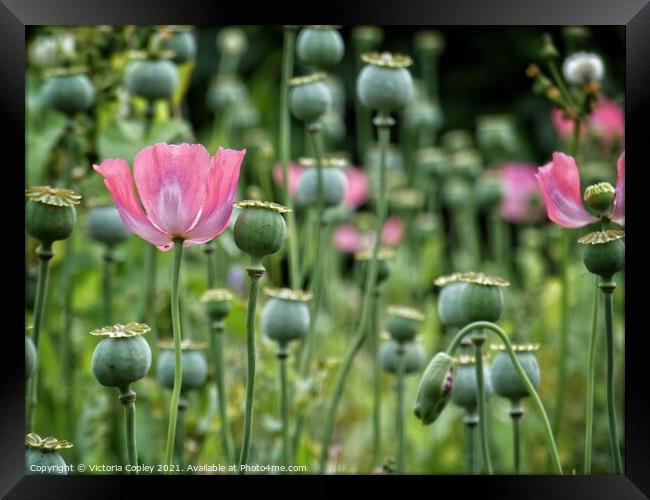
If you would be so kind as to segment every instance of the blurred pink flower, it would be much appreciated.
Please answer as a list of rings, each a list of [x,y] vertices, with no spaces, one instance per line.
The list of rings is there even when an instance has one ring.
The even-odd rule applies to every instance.
[[[537,167],[531,165],[514,163],[510,163],[503,166],[501,170],[501,175],[503,186],[503,197],[500,208],[502,217],[506,220],[513,223],[521,223],[532,222],[541,218],[544,212],[541,194],[536,178]],[[537,196],[538,203],[534,203]]]
[[[305,167],[299,164],[295,163],[289,165],[289,193],[292,197],[295,194],[300,176],[305,169]],[[284,179],[283,170],[282,165],[279,164],[274,167],[273,172],[273,177],[274,181],[277,186],[282,186]]]
[[[131,231],[164,251],[171,249],[175,238],[182,238],[185,246],[204,243],[211,240],[225,230],[231,216],[239,178],[240,167],[246,152],[220,148],[213,158],[201,144],[171,145],[160,143],[143,148],[135,157],[132,177],[128,162],[122,159],[108,159],[92,167],[104,177],[104,182],[114,199],[122,220]],[[138,191],[137,196],[134,187],[133,177]]]
[[[610,145],[614,139],[623,139],[625,126],[623,109],[615,102],[605,97],[600,97],[597,102],[592,113],[587,118],[587,128],[600,138],[605,145]],[[563,111],[558,108],[554,108],[551,115],[552,122],[557,134],[561,137],[567,139],[571,137],[573,133],[573,120],[565,117]],[[587,130],[583,128],[581,135],[587,134]]]
[[[572,228],[581,227],[597,221],[598,218],[589,213],[584,207],[582,200],[579,172],[574,157],[557,152],[553,154],[552,161],[544,166],[539,168],[536,177],[543,195],[549,219],[563,227]],[[625,225],[625,153],[623,152],[618,161],[618,178],[616,188],[616,195],[613,212],[610,216],[612,220],[621,225]]]
[[[335,230],[333,236],[334,245],[340,250],[345,253],[353,253],[372,249],[374,240],[374,235],[372,231],[362,233],[357,228],[350,224],[341,224]],[[382,245],[389,247],[396,247],[400,242],[404,234],[404,222],[398,217],[389,217],[385,223],[382,232]]]

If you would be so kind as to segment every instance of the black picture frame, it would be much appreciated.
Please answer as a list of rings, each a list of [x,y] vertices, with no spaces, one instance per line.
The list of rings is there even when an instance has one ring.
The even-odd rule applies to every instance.
[[[646,498],[650,493],[650,410],[644,340],[648,333],[642,325],[647,248],[643,234],[644,169],[648,169],[645,125],[650,114],[650,6],[647,0],[575,0],[571,1],[507,0],[459,0],[440,2],[402,0],[398,2],[342,1],[310,2],[304,16],[298,15],[299,6],[293,3],[283,9],[275,2],[259,5],[218,1],[120,0],[0,0],[0,97],[5,124],[4,171],[22,172],[26,152],[17,147],[25,138],[25,30],[27,25],[132,24],[256,24],[315,19],[339,24],[498,25],[626,25],[626,155],[631,182],[627,184],[627,248],[626,301],[626,322],[632,326],[626,336],[625,435],[625,476],[581,476],[577,475],[557,476],[472,476],[412,476],[397,478],[417,483],[416,488],[427,495],[449,495],[459,487],[479,490],[483,496],[503,498],[578,498],[601,499]],[[24,383],[19,356],[9,354],[21,352],[19,307],[6,306],[4,315],[15,319],[4,333],[0,385],[0,494],[9,498],[105,498],[127,495],[135,482],[148,489],[157,485],[167,488],[181,480],[207,481],[202,487],[215,487],[214,476],[193,477],[53,476],[24,476]],[[395,479],[387,476],[330,478],[326,477],[301,476],[288,478],[310,488],[336,480],[363,480],[366,484]],[[5,190],[6,206],[17,207],[22,194],[15,174]],[[5,283],[6,300],[15,300],[23,280],[21,266],[16,266],[16,283]],[[24,259],[23,250],[5,237],[6,259]],[[7,212],[4,218],[22,222],[15,212]],[[238,481],[236,477],[221,477],[217,480]],[[272,482],[287,478],[269,477]],[[296,490],[306,497],[308,490]]]

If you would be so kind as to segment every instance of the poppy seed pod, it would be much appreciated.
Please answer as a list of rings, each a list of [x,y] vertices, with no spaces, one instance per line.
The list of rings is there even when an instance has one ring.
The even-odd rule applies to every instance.
[[[502,345],[491,347],[499,351],[494,358],[491,367],[491,382],[494,392],[500,396],[516,402],[529,395],[525,386],[521,380],[517,371],[509,355],[504,349]],[[537,358],[535,352],[540,346],[536,344],[514,344],[513,349],[518,360],[527,376],[535,389],[539,388],[540,378],[540,370]]]
[[[378,254],[377,286],[383,283],[390,277],[391,269],[391,261],[394,257],[395,253],[392,249],[385,247],[380,247]],[[359,279],[361,284],[365,284],[373,254],[372,250],[365,250],[355,253],[355,260],[360,263],[359,274]]]
[[[335,167],[321,166],[322,174],[323,204],[325,208],[329,208],[339,205],[344,199],[346,195],[348,185],[345,173],[340,169]],[[296,201],[303,206],[316,206],[318,202],[318,167],[309,167],[300,177],[296,190]]]
[[[181,64],[196,58],[197,46],[195,38],[192,32],[188,31],[180,31],[173,34],[167,43],[166,48],[174,52],[173,62],[177,64]]]
[[[467,206],[468,202],[471,202],[472,190],[467,181],[457,178],[453,178],[444,183],[442,190],[442,197],[445,204],[452,208],[457,207]]]
[[[413,79],[407,67],[412,64],[412,60],[407,56],[397,54],[372,52],[361,55],[362,60],[367,63],[362,69],[358,77],[356,86],[359,99],[364,106],[382,113],[390,113],[402,109],[408,102],[413,92]]]
[[[29,235],[43,242],[49,243],[65,239],[69,237],[75,225],[76,215],[75,205],[80,203],[81,196],[68,189],[53,188],[49,186],[39,186],[26,189],[26,194],[29,199],[26,208],[26,230]]]
[[[316,122],[328,112],[332,105],[333,99],[331,90],[325,82],[326,75],[322,73],[318,73],[307,76],[294,78],[289,81],[290,88],[289,97],[289,107],[293,115],[298,119],[308,124],[312,124]]]
[[[584,265],[590,273],[597,275],[606,280],[610,280],[612,276],[623,269],[625,264],[625,246],[623,240],[625,233],[622,231],[612,230],[589,233],[577,241],[586,246],[583,257]]]
[[[442,149],[431,147],[426,148],[422,148],[416,151],[415,158],[416,164],[418,169],[427,174],[443,177],[449,173],[450,168],[448,159]]]
[[[267,255],[277,252],[282,246],[286,232],[286,224],[282,214],[288,212],[287,208],[275,203],[250,200],[235,203],[235,207],[242,209],[237,218],[234,228],[234,239],[239,249],[246,253],[254,260],[258,260]]]
[[[469,131],[462,129],[455,129],[449,131],[442,135],[441,140],[442,146],[445,150],[449,154],[464,150],[473,148],[474,145],[472,135]]]
[[[345,48],[343,38],[334,26],[310,26],[301,30],[296,39],[296,53],[300,62],[306,65],[322,68],[333,66],[339,63],[343,57]]]
[[[264,335],[284,346],[292,341],[304,338],[308,334],[310,323],[310,313],[307,301],[311,299],[311,294],[298,290],[265,288],[264,293],[270,297],[263,309],[261,319],[261,329]]]
[[[391,339],[387,341],[381,346],[380,353],[380,362],[383,369],[388,372],[393,374],[397,374],[399,350],[403,348],[404,364],[404,374],[412,374],[420,371],[424,362],[425,353],[423,348],[419,343],[412,341],[411,342],[399,343]]]
[[[26,435],[25,440],[26,449],[25,466],[25,475],[41,474],[56,475],[67,475],[67,467],[65,462],[57,450],[73,448],[73,444],[67,441],[61,440],[51,437],[42,438],[33,432]]]
[[[443,286],[438,299],[438,312],[441,322],[447,327],[460,327],[464,326],[464,317],[462,311],[460,298],[465,287],[466,283],[458,281],[452,281],[448,282],[445,280],[452,277],[441,277],[434,282],[438,286]]]
[[[509,115],[485,115],[477,118],[476,136],[478,145],[481,150],[487,152],[496,152],[505,153],[514,151],[518,144],[518,140],[515,127],[514,118]]]
[[[87,233],[89,238],[103,244],[111,246],[121,242],[129,238],[131,233],[122,221],[118,211],[114,206],[102,206],[91,209],[88,218]]]
[[[47,81],[44,85],[41,92],[41,97],[43,104],[65,114],[72,114],[86,110],[93,104],[95,97],[94,87],[88,77],[84,74],[69,74],[55,77]]]
[[[412,308],[397,306],[389,306],[387,311],[388,315],[386,322],[386,328],[392,339],[399,343],[411,342],[417,334],[420,325],[424,319],[424,315],[418,311]]]
[[[474,411],[477,407],[478,403],[477,396],[477,384],[475,360],[474,356],[460,356],[457,362],[454,374],[453,386],[451,392],[451,399],[454,404],[465,409],[470,412]],[[484,366],[484,393],[487,400],[492,391],[490,382],[490,372],[488,368]]]
[[[487,276],[481,273],[461,273],[460,280],[468,283],[460,295],[460,305],[463,322],[463,324],[467,324],[477,321],[483,321],[496,322],[502,315],[504,302],[502,288],[510,285],[508,282],[500,278]]]
[[[135,62],[126,78],[126,88],[131,94],[139,96],[151,101],[158,99],[171,99],[179,83],[179,77],[176,67],[170,60],[148,60]]]
[[[202,351],[205,346],[200,343],[196,343],[186,339],[181,344],[182,371],[181,378],[181,391],[193,390],[202,388],[207,380],[208,368],[206,357]],[[156,379],[162,386],[173,390],[175,374],[175,356],[173,344],[172,342],[160,344],[161,351],[158,359],[156,371]]]
[[[25,380],[29,379],[33,375],[37,365],[37,354],[36,349],[33,342],[26,334],[25,339]]]
[[[229,315],[232,309],[232,295],[228,290],[222,289],[210,289],[205,291],[201,298],[201,302],[205,304],[209,319],[214,322],[221,322]]]
[[[492,171],[486,171],[485,175],[478,180],[475,185],[475,197],[478,206],[488,208],[498,206],[502,200],[504,192],[502,182],[497,175],[492,173]]]
[[[449,400],[452,387],[454,359],[444,352],[439,352],[432,359],[425,370],[421,378],[414,407],[414,414],[424,425],[428,425],[434,422],[440,414]]]
[[[207,104],[209,109],[214,112],[224,110],[238,102],[247,100],[249,96],[248,90],[244,83],[236,76],[224,75],[212,82],[208,90],[207,99]]]
[[[119,324],[91,331],[91,335],[106,337],[96,345],[92,358],[92,367],[95,377],[100,384],[109,387],[122,388],[144,377],[150,369],[152,358],[151,350],[143,335],[151,329],[148,325],[133,322],[126,325]]]

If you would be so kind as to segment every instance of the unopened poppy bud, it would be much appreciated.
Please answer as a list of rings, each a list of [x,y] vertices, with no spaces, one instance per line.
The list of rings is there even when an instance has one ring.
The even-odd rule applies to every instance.
[[[397,374],[398,364],[398,356],[403,356],[404,370],[405,375],[416,373],[420,371],[424,362],[425,353],[423,347],[417,342],[412,341],[403,343],[399,343],[393,340],[388,340],[381,346],[380,353],[380,362],[383,369],[392,374]]]
[[[267,255],[277,252],[282,246],[286,233],[286,224],[282,214],[288,212],[287,208],[275,203],[251,200],[235,203],[235,207],[242,209],[236,220],[234,228],[234,239],[239,249],[248,254],[254,260],[258,260]]]
[[[402,109],[407,103],[413,93],[413,80],[408,68],[412,63],[411,58],[400,54],[370,52],[362,55],[362,60],[367,63],[362,69],[358,77],[356,86],[359,99],[364,106],[382,113],[390,113]]]
[[[552,37],[548,32],[543,35],[543,44],[540,53],[541,57],[547,59],[554,59],[558,58],[560,54],[555,46]]]
[[[81,196],[70,190],[66,189],[53,188],[49,186],[39,186],[26,189],[26,194],[29,199],[26,208],[26,230],[29,235],[43,242],[50,243],[54,241],[63,240],[69,237],[75,225],[76,215],[75,205],[80,203]]]
[[[224,320],[230,313],[232,309],[232,295],[227,289],[210,289],[205,291],[201,297],[201,302],[205,304],[209,319],[214,322],[219,322]]]
[[[452,371],[454,364],[454,359],[444,352],[439,352],[434,356],[425,370],[421,378],[414,407],[414,414],[423,424],[428,425],[434,422],[440,414],[449,400],[453,385],[453,375]]]
[[[26,334],[25,339],[25,380],[29,379],[33,375],[37,365],[37,353],[33,341]]]
[[[89,78],[84,74],[69,74],[54,77],[46,82],[43,87],[41,93],[42,103],[62,113],[71,114],[87,110],[93,103],[95,99],[95,90]]]
[[[342,36],[340,35],[335,26],[308,26],[300,31],[296,40],[296,53],[301,63],[319,68],[326,68],[338,64],[343,57],[345,48]]]
[[[612,276],[623,269],[625,264],[625,246],[623,240],[625,235],[624,231],[610,230],[589,233],[578,240],[579,243],[586,245],[583,259],[585,266],[589,272],[602,277],[606,281],[610,280]]]
[[[91,209],[88,219],[87,232],[89,238],[103,244],[111,246],[121,242],[129,238],[131,233],[122,221],[118,211],[114,206],[99,206]]]
[[[494,358],[491,367],[490,379],[494,392],[500,396],[508,399],[513,402],[518,402],[529,394],[516,369],[503,345],[495,346],[493,344],[492,348],[499,351]],[[519,362],[534,388],[538,388],[540,381],[540,370],[538,361],[535,352],[539,349],[539,344],[514,344],[512,347]]]
[[[476,368],[475,357],[463,355],[458,358],[454,372],[453,386],[451,392],[451,401],[456,405],[470,412],[474,412],[478,406],[477,393],[478,386],[476,375]],[[492,388],[489,382],[490,378],[490,372],[488,368],[484,366],[484,393],[487,401],[492,391]]]
[[[150,369],[152,358],[151,350],[143,335],[151,329],[148,325],[133,322],[126,325],[118,324],[91,331],[91,335],[106,337],[96,345],[92,358],[92,367],[95,377],[101,385],[111,387],[122,388],[144,377]]]
[[[290,80],[289,107],[294,116],[307,124],[313,124],[319,121],[326,113],[331,108],[333,100],[331,90],[325,82],[326,75],[322,73],[317,73],[303,77],[297,77]]]
[[[58,452],[60,450],[69,449],[74,446],[71,442],[50,437],[43,438],[37,434],[32,432],[26,435],[25,440],[26,451],[25,470],[26,475],[44,474],[61,475],[67,475],[68,468],[65,461]]]
[[[203,388],[206,382],[208,373],[208,366],[206,358],[203,352],[206,346],[202,343],[186,339],[181,342],[182,371],[181,376],[181,392]],[[164,387],[173,390],[175,374],[175,355],[173,342],[161,342],[160,347],[161,351],[157,361],[156,376],[157,381]]]
[[[401,306],[390,306],[387,311],[388,315],[386,322],[386,328],[392,339],[399,343],[411,342],[417,334],[421,323],[424,321],[424,315],[415,309]]]
[[[279,343],[281,347],[285,347],[289,342],[302,339],[307,335],[310,325],[310,312],[307,303],[312,297],[311,293],[298,290],[265,288],[264,293],[271,298],[264,306],[261,317],[261,329],[265,336]]]
[[[616,190],[609,182],[602,182],[587,187],[584,193],[584,199],[591,208],[601,213],[609,210],[614,202],[616,195]]]
[[[137,61],[133,63],[132,67],[127,70],[126,87],[130,93],[144,98],[151,102],[157,99],[171,99],[179,83],[179,76],[175,65],[169,60],[159,59],[161,60],[151,60]]]

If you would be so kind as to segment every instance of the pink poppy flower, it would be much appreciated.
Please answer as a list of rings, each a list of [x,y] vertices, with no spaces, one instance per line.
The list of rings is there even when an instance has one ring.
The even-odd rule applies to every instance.
[[[609,145],[614,139],[623,139],[625,126],[623,109],[615,102],[605,97],[600,97],[597,102],[592,113],[587,118],[587,128],[603,141],[604,144]],[[553,125],[558,135],[566,140],[571,137],[573,133],[573,120],[565,117],[564,112],[560,109],[556,108],[552,110],[551,118]],[[580,132],[583,136],[588,132],[584,127]]]
[[[296,191],[300,176],[305,169],[305,167],[299,164],[295,163],[289,165],[289,183],[288,187],[290,196],[294,196]],[[282,165],[276,165],[273,170],[273,178],[276,186],[282,186],[283,184],[284,178]]]
[[[343,224],[338,226],[333,235],[334,245],[340,250],[345,253],[353,253],[372,249],[374,240],[374,235],[372,231],[363,233],[351,224]],[[402,240],[404,233],[404,222],[398,217],[389,217],[385,223],[382,232],[382,245],[389,247],[396,247]]]
[[[536,176],[537,168],[531,165],[514,163],[503,165],[500,173],[503,185],[503,197],[500,208],[501,216],[506,220],[513,223],[521,223],[532,222],[541,218],[544,212],[541,193],[537,181]],[[535,204],[535,197],[539,202]]]
[[[170,145],[161,143],[143,148],[134,158],[133,178],[126,160],[120,159],[108,159],[92,167],[104,177],[104,182],[114,199],[122,220],[131,231],[164,251],[172,249],[175,238],[182,238],[184,247],[208,242],[225,230],[231,217],[239,176],[240,167],[246,152],[220,148],[213,158],[201,144]],[[133,179],[138,191],[136,196]]]
[[[553,155],[552,161],[544,166],[539,168],[536,177],[543,195],[549,219],[563,227],[572,228],[581,227],[600,220],[585,209],[582,200],[579,172],[574,158],[556,151]],[[625,153],[623,152],[618,161],[618,177],[616,189],[616,195],[613,212],[610,217],[614,221],[623,226],[625,222],[624,212],[625,200]]]

